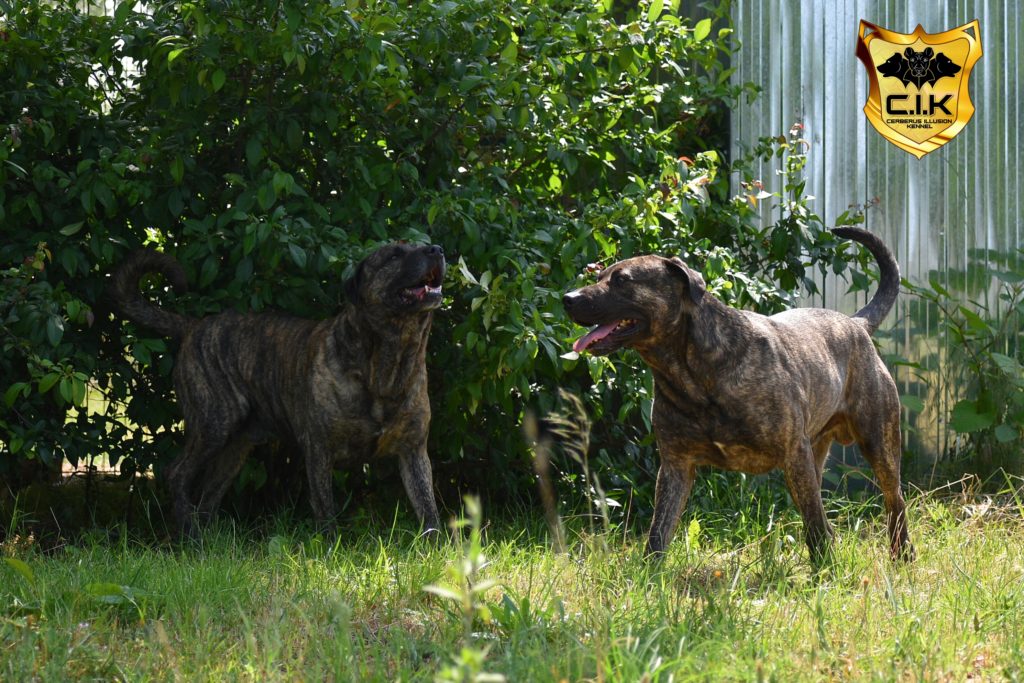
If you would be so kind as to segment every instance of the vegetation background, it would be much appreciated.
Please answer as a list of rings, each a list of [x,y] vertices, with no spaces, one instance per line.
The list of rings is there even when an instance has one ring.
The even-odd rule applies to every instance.
[[[824,226],[861,222],[860,208],[823,219],[813,212],[802,178],[809,147],[799,126],[779,131],[743,157],[726,157],[729,111],[748,105],[757,87],[733,85],[730,60],[737,48],[725,3],[684,18],[674,2],[447,0],[441,2],[233,0],[126,2],[89,14],[73,1],[0,0],[0,661],[2,679],[473,680],[974,680],[1019,677],[1024,663],[1020,480],[992,480],[992,497],[967,478],[911,499],[910,518],[920,560],[909,568],[888,563],[880,501],[869,496],[829,497],[839,539],[833,564],[815,572],[805,560],[799,520],[779,482],[709,472],[695,489],[684,528],[663,564],[646,562],[635,533],[651,506],[656,455],[648,424],[652,381],[635,354],[576,358],[568,341],[581,333],[564,317],[559,298],[606,263],[641,252],[676,253],[701,269],[714,294],[733,304],[772,313],[814,288],[814,268],[846,276],[854,289],[871,288],[865,256],[834,241]],[[147,296],[190,315],[274,307],[317,319],[332,315],[354,263],[376,245],[392,239],[442,243],[451,261],[443,310],[436,316],[429,357],[434,420],[430,448],[441,499],[454,517],[451,544],[420,540],[387,471],[338,473],[346,506],[343,536],[326,540],[305,524],[298,464],[271,450],[252,458],[234,490],[234,512],[192,544],[169,545],[153,478],[181,447],[181,422],[171,391],[174,345],[112,316],[103,295],[106,277],[127,251],[144,243],[172,254],[185,266],[193,289],[178,299],[157,279],[146,281]],[[974,387],[955,424],[984,457],[1017,454],[1023,414],[1018,336],[1022,278],[1005,269],[1006,316],[966,307],[939,283],[919,284],[917,316],[944,313],[959,375]],[[550,450],[556,500],[545,527],[535,504],[535,456]],[[121,481],[76,476],[57,486],[62,463],[116,465]],[[780,176],[779,192],[767,192],[754,167]],[[585,417],[564,401],[560,389],[582,400]]]
[[[556,407],[557,387],[585,397],[594,420],[593,451],[616,485],[634,484],[649,494],[654,453],[649,433],[650,379],[635,355],[579,359],[569,350],[576,331],[561,311],[560,296],[600,264],[646,251],[679,254],[702,268],[713,292],[733,302],[772,312],[790,302],[812,261],[841,272],[849,259],[806,206],[799,177],[803,148],[798,132],[765,143],[755,154],[777,158],[788,180],[787,197],[773,197],[749,184],[747,196],[730,196],[730,173],[743,173],[744,161],[724,159],[728,110],[755,91],[730,85],[729,55],[735,47],[724,4],[694,23],[660,2],[629,10],[610,3],[455,1],[435,3],[152,2],[143,13],[125,1],[109,16],[86,15],[67,3],[4,2],[0,59],[3,135],[0,157],[2,388],[0,467],[9,480],[30,461],[53,468],[102,456],[128,474],[166,463],[180,447],[180,421],[169,385],[174,349],[151,333],[112,317],[102,295],[107,276],[127,251],[144,243],[172,254],[185,265],[193,291],[179,300],[153,281],[148,296],[195,317],[227,308],[285,310],[308,317],[328,317],[339,305],[342,282],[355,261],[380,242],[398,239],[440,242],[452,261],[444,310],[437,317],[429,355],[435,420],[430,447],[442,488],[530,496],[531,460],[520,427],[527,411],[544,414]],[[251,463],[239,485],[250,492],[288,476],[271,453]],[[780,203],[778,223],[764,226],[752,210],[759,200]]]
[[[568,342],[581,333],[564,317],[559,297],[606,263],[643,252],[678,254],[703,271],[712,292],[732,304],[774,313],[815,287],[811,268],[851,277],[851,289],[869,288],[865,256],[836,242],[824,226],[862,222],[858,207],[824,220],[813,212],[802,176],[809,146],[797,124],[739,158],[726,158],[729,111],[747,105],[758,88],[734,85],[728,2],[701,8],[698,20],[680,16],[677,3],[479,1],[310,3],[278,1],[122,2],[102,13],[82,12],[76,2],[1,1],[0,9],[0,316],[0,472],[11,490],[57,475],[62,463],[115,465],[125,478],[166,465],[181,446],[181,423],[170,386],[175,349],[167,340],[113,317],[102,295],[107,276],[127,251],[144,243],[172,254],[185,266],[193,290],[177,300],[159,280],[147,281],[148,296],[189,315],[274,308],[313,318],[328,317],[341,304],[341,284],[359,258],[384,240],[440,242],[451,260],[444,307],[435,322],[429,358],[434,420],[430,446],[442,498],[455,508],[466,490],[503,503],[533,499],[534,471],[523,419],[560,410],[558,389],[582,397],[592,421],[587,476],[562,452],[554,460],[559,495],[570,505],[591,499],[593,473],[613,504],[634,496],[649,510],[657,459],[649,424],[651,380],[635,353],[577,358]],[[984,380],[951,424],[976,439],[994,467],[1016,454],[1024,411],[1014,320],[1019,321],[1022,288],[1005,272],[1011,314],[992,325],[978,317],[958,319],[967,374]],[[301,495],[300,464],[270,449],[250,460],[235,489],[234,506],[246,514]],[[388,487],[366,486],[367,476],[396,481],[380,469],[338,474],[348,495],[362,499]],[[947,291],[922,291],[918,317],[958,309]],[[755,165],[783,178],[776,194],[750,173]],[[920,411],[920,400],[910,396],[907,412]]]

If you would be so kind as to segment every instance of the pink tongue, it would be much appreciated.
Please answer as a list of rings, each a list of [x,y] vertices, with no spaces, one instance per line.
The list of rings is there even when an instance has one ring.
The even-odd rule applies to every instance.
[[[612,332],[618,324],[618,320],[616,322],[598,326],[593,329],[574,343],[573,350],[578,353],[583,351],[596,342],[602,339]]]

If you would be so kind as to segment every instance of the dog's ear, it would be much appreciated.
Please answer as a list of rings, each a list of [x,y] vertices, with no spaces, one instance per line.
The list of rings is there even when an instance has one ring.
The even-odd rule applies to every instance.
[[[931,58],[934,54],[934,50],[930,47],[929,47],[924,50],[924,56]]]
[[[355,305],[361,304],[360,291],[363,277],[365,260],[357,266],[355,273],[344,282],[343,289],[347,301]]]
[[[913,49],[909,47],[907,47],[904,52],[904,54],[908,59],[912,57],[915,54]]]
[[[690,299],[694,305],[700,305],[706,292],[706,285],[701,275],[696,271],[687,267],[683,261],[677,257],[673,257],[664,261],[664,262],[671,273],[682,280],[686,286]]]

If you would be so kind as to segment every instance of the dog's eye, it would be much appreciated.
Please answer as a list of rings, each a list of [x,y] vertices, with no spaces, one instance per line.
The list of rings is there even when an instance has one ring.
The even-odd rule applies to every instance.
[[[613,285],[618,286],[630,281],[631,280],[630,276],[626,273],[620,270],[613,273],[610,278],[610,283]]]

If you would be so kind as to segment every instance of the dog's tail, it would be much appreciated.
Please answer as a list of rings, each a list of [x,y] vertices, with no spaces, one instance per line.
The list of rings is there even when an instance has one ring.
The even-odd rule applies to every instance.
[[[899,266],[890,250],[879,237],[864,229],[847,227],[831,229],[832,234],[855,241],[865,246],[878,263],[880,273],[878,290],[868,304],[852,317],[864,320],[870,334],[875,331],[892,308],[898,295],[900,280]]]
[[[148,249],[138,249],[131,253],[114,273],[108,289],[108,296],[114,303],[118,312],[126,318],[150,328],[165,336],[179,339],[184,336],[192,321],[190,317],[164,310],[143,298],[139,288],[139,281],[144,274],[151,272],[161,272],[177,293],[182,293],[188,288],[185,273],[181,265],[170,256]]]

